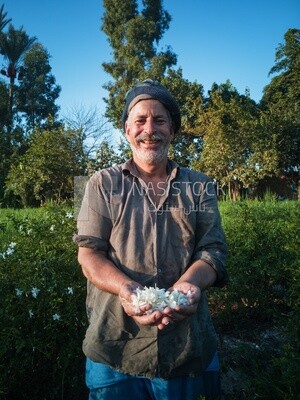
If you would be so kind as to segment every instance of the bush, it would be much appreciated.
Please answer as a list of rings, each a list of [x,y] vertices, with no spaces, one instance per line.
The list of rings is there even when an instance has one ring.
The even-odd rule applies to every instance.
[[[81,348],[81,344],[86,328],[86,323],[84,306],[85,300],[85,283],[76,259],[76,246],[72,244],[71,238],[75,228],[75,222],[70,210],[57,207],[17,211],[1,211],[0,232],[1,243],[0,252],[0,294],[1,308],[0,313],[1,327],[0,350],[1,365],[0,380],[0,397],[6,399],[48,399],[85,399],[84,368],[84,360]]]
[[[248,398],[253,398],[253,391],[257,393],[257,398],[270,399],[296,399],[299,388],[299,348],[296,341],[299,336],[299,273],[300,269],[299,240],[300,203],[296,202],[256,201],[243,201],[233,203],[227,202],[219,203],[229,248],[228,270],[230,278],[228,286],[222,290],[209,290],[209,298],[218,331],[222,334],[229,334],[241,339],[259,343],[263,332],[271,327],[285,336],[280,342],[280,348],[270,349],[262,356],[262,352],[254,352],[250,347],[247,370],[243,371],[251,377],[251,394]],[[245,357],[245,352],[242,348],[241,354]],[[252,356],[252,363],[249,369],[249,363]]]
[[[72,400],[87,398],[84,380],[84,358],[81,347],[86,328],[85,301],[86,285],[77,261],[77,248],[72,242],[71,237],[76,228],[71,209],[64,207],[49,206],[31,210],[0,210],[0,318],[1,322],[0,347],[1,366],[0,371],[0,397],[6,400]],[[255,398],[292,400],[298,398],[299,352],[296,344],[299,336],[299,238],[300,202],[274,202],[242,201],[237,203],[221,202],[220,208],[229,247],[228,269],[230,277],[230,284],[225,289],[210,289],[208,293],[216,327],[219,333],[242,339],[240,348],[236,346],[233,356],[234,368],[240,368],[239,375],[248,381],[248,389],[233,395],[227,399]],[[275,352],[269,347],[252,347],[260,333],[270,327],[284,331],[285,338]],[[231,364],[224,367],[231,371]]]

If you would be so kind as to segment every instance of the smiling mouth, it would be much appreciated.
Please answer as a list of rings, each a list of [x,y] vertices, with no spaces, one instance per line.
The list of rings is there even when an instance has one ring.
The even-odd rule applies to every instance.
[[[147,144],[156,144],[161,142],[161,140],[143,140],[140,142]]]

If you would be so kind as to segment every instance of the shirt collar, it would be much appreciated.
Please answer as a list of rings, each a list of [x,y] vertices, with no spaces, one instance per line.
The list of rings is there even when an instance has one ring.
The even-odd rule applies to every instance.
[[[121,165],[122,172],[126,174],[130,173],[132,175],[136,177],[139,177],[135,164],[132,158],[131,158]],[[168,176],[172,179],[176,176],[180,169],[179,165],[174,161],[169,159],[168,158],[167,168],[167,172]]]

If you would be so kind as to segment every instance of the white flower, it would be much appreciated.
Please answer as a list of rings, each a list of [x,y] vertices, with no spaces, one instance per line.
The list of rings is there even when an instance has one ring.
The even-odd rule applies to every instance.
[[[8,247],[5,253],[7,254],[5,255],[10,255],[14,253],[16,244],[15,242],[11,242],[8,246]],[[3,258],[5,258],[4,256]]]
[[[32,229],[28,229],[27,232],[28,236],[29,235],[32,233]]]
[[[73,295],[73,288],[72,287],[68,287],[66,291],[67,291],[67,294],[72,295]]]
[[[73,214],[71,212],[67,212],[66,214],[66,218],[73,218]]]
[[[5,251],[4,253],[0,253],[0,257],[4,258],[3,259],[7,258],[5,256]]]
[[[40,291],[41,290],[36,287],[33,287],[31,291],[32,297],[37,298],[38,295]]]
[[[187,295],[177,290],[174,290],[174,291],[170,293],[168,292],[165,293],[169,293],[168,298],[168,304],[171,308],[175,308],[176,305],[189,305],[189,303],[188,298],[191,293],[192,292],[188,291]]]
[[[22,232],[23,230],[23,225],[20,225],[19,228],[19,232]]]
[[[15,290],[16,292],[16,294],[19,298],[23,293],[23,291],[21,289],[17,288]]]
[[[15,250],[14,249],[14,248],[7,247],[9,248],[6,250],[6,255],[10,255],[13,254]]]
[[[54,319],[52,320],[60,320],[61,317],[60,316],[58,313],[54,313],[56,314],[53,314],[52,318]]]
[[[166,307],[175,308],[176,305],[188,305],[189,303],[188,299],[190,295],[190,291],[186,294],[183,293],[176,290],[170,293],[164,289],[160,289],[156,287],[145,287],[142,289],[137,288],[133,297],[132,302],[138,312],[141,306],[151,305],[151,309],[145,313],[149,314],[156,310],[162,311]]]
[[[55,227],[55,225],[51,225],[50,230],[52,233],[54,231]]]
[[[29,312],[29,316],[31,319],[34,314],[32,310],[30,308]]]

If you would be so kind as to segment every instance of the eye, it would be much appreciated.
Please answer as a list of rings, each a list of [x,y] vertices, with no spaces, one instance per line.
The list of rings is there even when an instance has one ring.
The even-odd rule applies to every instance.
[[[145,123],[145,119],[143,118],[137,118],[136,120],[135,118],[135,123],[140,125]]]
[[[158,125],[162,125],[166,123],[168,121],[164,118],[158,118],[157,117],[156,122]]]

